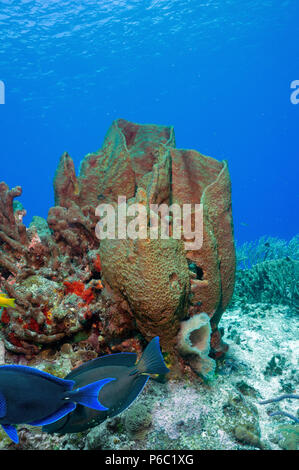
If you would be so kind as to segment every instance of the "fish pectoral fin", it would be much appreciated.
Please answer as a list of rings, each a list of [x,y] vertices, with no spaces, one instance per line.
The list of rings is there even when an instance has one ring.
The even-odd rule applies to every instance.
[[[11,425],[6,425],[2,424],[1,426],[8,436],[14,443],[18,444],[19,442],[17,431],[15,427]]]
[[[50,424],[57,421],[74,410],[76,408],[76,404],[72,403],[67,403],[55,413],[53,413],[45,418],[28,423],[29,425],[36,426],[41,426]]]
[[[89,384],[81,388],[79,388],[74,391],[73,390],[69,396],[69,399],[87,407],[97,410],[102,411],[108,410],[108,408],[102,405],[99,401],[98,397],[99,393],[103,386],[112,381],[117,379],[113,378],[106,378]]]

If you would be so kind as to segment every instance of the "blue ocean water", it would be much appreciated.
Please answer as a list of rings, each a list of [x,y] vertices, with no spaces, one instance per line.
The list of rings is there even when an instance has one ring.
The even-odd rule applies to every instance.
[[[298,140],[299,106],[291,102],[291,81],[299,80],[298,23],[299,4],[297,0],[89,0],[82,1],[46,0],[0,0],[0,79],[5,85],[5,104],[0,106],[0,133],[1,179],[11,186],[22,185],[23,191],[22,202],[27,210],[26,224],[35,215],[46,217],[53,200],[52,180],[60,155],[67,150],[78,166],[84,155],[100,148],[105,134],[113,120],[119,117],[141,123],[154,123],[174,126],[178,148],[192,148],[221,160],[228,160],[232,181],[235,236],[240,241],[255,239],[265,234],[290,239],[298,230]]]

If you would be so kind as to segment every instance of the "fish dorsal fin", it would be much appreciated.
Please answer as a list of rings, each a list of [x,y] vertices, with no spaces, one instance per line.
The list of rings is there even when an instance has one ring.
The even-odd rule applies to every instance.
[[[79,375],[84,372],[84,373],[95,368],[110,366],[117,366],[132,367],[136,363],[137,357],[137,353],[127,353],[117,353],[109,355],[102,356],[98,358],[89,361],[81,365],[69,373],[66,377],[67,380],[71,380]]]
[[[61,378],[54,376],[48,373],[28,366],[18,365],[3,365],[5,366],[0,366],[0,371],[5,370],[17,372],[22,372],[26,374],[38,376],[40,377],[56,383],[62,386],[67,390],[72,390],[73,386],[74,386],[74,382],[70,380],[61,379]]]
[[[8,298],[8,295],[6,293],[2,292],[0,292],[0,297]]]
[[[3,418],[6,414],[7,405],[6,404],[6,400],[3,394],[0,391],[0,418]]]

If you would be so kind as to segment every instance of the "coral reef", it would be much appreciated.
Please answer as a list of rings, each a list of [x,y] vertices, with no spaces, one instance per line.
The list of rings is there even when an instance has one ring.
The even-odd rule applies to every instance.
[[[236,276],[236,280],[234,294],[232,301],[234,303],[256,303],[261,302],[274,304],[289,305],[299,311],[299,260],[295,260],[288,258],[282,259],[275,259],[256,264],[251,269],[245,270],[237,271]]]
[[[273,237],[262,236],[257,240],[249,242],[246,242],[241,245],[236,242],[236,248],[237,270],[245,269],[249,269],[255,265],[262,262],[277,259],[290,258],[294,260],[299,260],[299,235],[297,234],[289,241]]]
[[[129,436],[133,440],[137,440],[137,441],[145,439],[147,433],[152,423],[152,417],[151,410],[149,406],[139,402],[129,410],[126,414],[124,423],[125,429]]]
[[[6,349],[24,355],[28,360],[50,345],[74,342],[75,335],[86,330],[88,345],[96,354],[127,350],[141,351],[146,341],[159,334],[163,351],[167,353],[175,371],[184,370],[184,363],[177,349],[177,337],[182,321],[205,311],[211,324],[210,353],[213,357],[219,357],[228,349],[222,341],[223,330],[217,328],[222,314],[229,302],[233,292],[235,271],[235,256],[232,221],[230,180],[226,162],[221,162],[192,150],[176,149],[173,128],[164,126],[140,125],[120,119],[112,123],[100,151],[86,156],[81,163],[79,175],[75,173],[73,161],[67,153],[62,155],[54,179],[55,207],[50,208],[47,221],[35,216],[28,229],[22,222],[26,211],[15,199],[21,195],[21,187],[10,190],[5,183],[0,183],[0,287],[11,297],[16,298],[16,309],[4,309],[1,314],[2,334]],[[116,207],[120,195],[126,198],[127,210],[136,202],[143,207],[147,215],[151,217],[151,204],[203,205],[203,246],[194,250],[185,247],[186,238],[153,239],[147,236],[141,239],[120,238],[99,240],[95,231],[99,220],[95,211],[100,202]],[[169,229],[171,234],[174,215],[169,214]],[[194,230],[195,216],[193,207],[191,215],[191,225]]]

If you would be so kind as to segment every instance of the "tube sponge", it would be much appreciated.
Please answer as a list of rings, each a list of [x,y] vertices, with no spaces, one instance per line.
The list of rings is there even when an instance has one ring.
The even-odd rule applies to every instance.
[[[209,316],[205,313],[201,313],[195,315],[186,321],[182,322],[180,331],[178,335],[178,349],[182,356],[185,356],[191,367],[205,379],[211,379],[214,375],[215,368],[216,364],[215,361],[208,356],[210,349],[210,340],[212,331]]]

